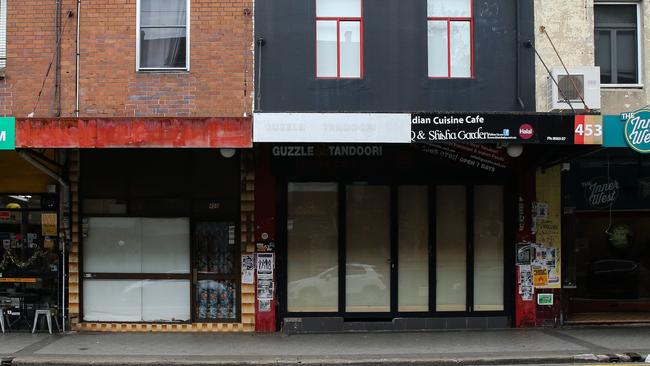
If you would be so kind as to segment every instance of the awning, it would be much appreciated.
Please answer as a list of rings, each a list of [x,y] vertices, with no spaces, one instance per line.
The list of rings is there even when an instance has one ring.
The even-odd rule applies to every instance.
[[[252,148],[252,122],[250,118],[242,117],[210,117],[208,118],[28,118],[16,119],[16,148]]]

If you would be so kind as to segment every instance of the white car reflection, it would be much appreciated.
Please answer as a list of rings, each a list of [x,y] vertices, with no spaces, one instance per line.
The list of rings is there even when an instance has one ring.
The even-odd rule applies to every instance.
[[[316,307],[325,303],[330,304],[337,299],[338,293],[338,266],[334,266],[314,276],[292,281],[288,283],[288,293],[289,303],[299,303],[303,306],[307,307],[312,306]],[[346,293],[349,295],[358,295],[358,297],[365,299],[370,303],[375,303],[383,298],[386,293],[388,284],[386,278],[376,270],[374,265],[352,263],[346,265]]]

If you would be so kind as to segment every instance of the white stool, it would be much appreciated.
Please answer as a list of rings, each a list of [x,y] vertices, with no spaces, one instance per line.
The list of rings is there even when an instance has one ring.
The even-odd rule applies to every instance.
[[[4,309],[0,308],[0,326],[2,333],[5,333],[5,313]]]
[[[35,333],[37,327],[39,316],[41,315],[45,316],[47,322],[49,334],[52,334],[52,315],[53,309],[44,309],[42,310],[36,310],[34,318],[34,323],[32,333]],[[54,318],[56,326],[58,331],[61,331],[60,330],[57,317],[55,316]]]

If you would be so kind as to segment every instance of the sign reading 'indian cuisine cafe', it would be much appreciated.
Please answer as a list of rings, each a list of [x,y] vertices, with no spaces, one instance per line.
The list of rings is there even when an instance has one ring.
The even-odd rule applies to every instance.
[[[642,110],[634,112],[626,113],[622,114],[622,119],[627,119],[624,128],[624,134],[627,144],[633,149],[642,153],[650,153],[650,110]]]

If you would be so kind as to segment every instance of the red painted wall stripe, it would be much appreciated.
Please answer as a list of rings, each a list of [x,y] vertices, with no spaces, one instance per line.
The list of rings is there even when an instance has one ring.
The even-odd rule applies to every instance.
[[[252,119],[243,117],[229,117],[227,118],[142,118],[54,119],[29,118],[16,120],[16,148],[183,148],[252,148]]]

